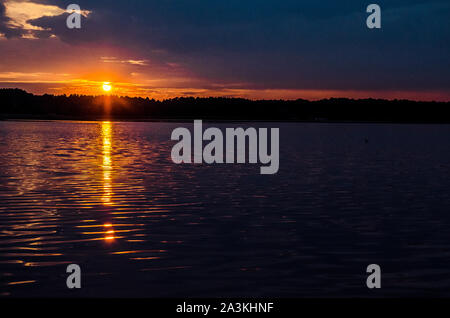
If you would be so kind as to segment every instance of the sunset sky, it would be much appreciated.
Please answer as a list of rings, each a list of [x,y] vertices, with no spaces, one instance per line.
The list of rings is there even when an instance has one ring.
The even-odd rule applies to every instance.
[[[0,0],[0,87],[18,87],[37,94],[103,94],[103,82],[112,83],[112,94],[147,97],[160,99],[178,96],[223,96],[253,98],[317,99],[330,97],[379,98],[404,98],[420,100],[450,100],[450,2],[446,0],[402,0],[374,1],[382,7],[382,30],[371,30],[366,27],[366,6],[371,3],[355,0],[344,1],[260,0],[129,0],[125,1],[89,0],[66,1],[54,0]],[[83,10],[82,29],[67,29],[65,7],[74,2]]]

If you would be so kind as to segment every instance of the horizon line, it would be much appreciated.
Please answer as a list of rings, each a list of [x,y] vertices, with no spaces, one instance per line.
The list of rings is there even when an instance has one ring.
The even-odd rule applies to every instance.
[[[335,100],[364,101],[376,101],[397,102],[395,101],[418,103],[443,103],[445,104],[450,103],[450,100],[443,101],[433,100],[419,100],[404,98],[389,98],[367,97],[363,98],[343,97],[330,97],[318,99],[311,99],[299,97],[297,98],[253,98],[230,96],[216,96],[212,95],[208,96],[197,96],[193,95],[177,96],[169,98],[159,99],[148,96],[145,97],[141,96],[135,96],[111,94],[104,94],[92,95],[80,93],[62,94],[54,94],[45,92],[41,94],[30,92],[25,89],[17,87],[13,88],[5,87],[0,87],[0,91],[5,90],[18,90],[34,96],[41,97],[45,96],[62,97],[78,96],[81,97],[104,98],[108,97],[151,100],[161,102],[169,101],[179,99],[218,99],[239,100],[243,100],[253,102],[268,102],[272,101],[285,102],[292,102],[299,101],[315,103],[317,102]]]

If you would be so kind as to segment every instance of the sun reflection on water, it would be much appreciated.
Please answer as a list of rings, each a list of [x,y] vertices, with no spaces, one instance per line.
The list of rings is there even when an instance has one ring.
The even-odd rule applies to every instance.
[[[108,121],[106,121],[101,123],[101,131],[103,140],[102,147],[102,155],[103,161],[102,165],[103,177],[103,194],[101,199],[104,205],[111,205],[112,190],[111,177],[112,164],[111,155],[112,142],[111,123]]]
[[[104,234],[105,232],[104,240],[107,241],[113,241],[115,238],[115,232],[112,225],[113,224],[107,223],[103,225],[105,229]]]

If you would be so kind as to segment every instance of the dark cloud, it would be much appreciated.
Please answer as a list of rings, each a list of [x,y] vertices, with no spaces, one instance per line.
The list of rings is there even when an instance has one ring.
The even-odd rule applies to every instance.
[[[44,17],[30,22],[34,25],[49,29],[65,42],[80,45],[87,43],[107,43],[132,49],[150,59],[154,58],[153,52],[165,52],[166,58],[193,70],[199,76],[215,81],[234,83],[245,83],[245,87],[262,88],[330,89],[411,89],[450,89],[450,76],[441,70],[450,70],[450,5],[449,1],[393,0],[376,1],[382,8],[382,30],[368,30],[365,25],[367,2],[355,0],[346,1],[254,0],[155,0],[151,1],[131,0],[125,1],[77,0],[81,8],[92,11],[91,15],[82,21],[82,30],[68,30],[65,24],[66,15],[55,17]],[[67,2],[58,0],[42,0],[38,2],[66,7]],[[49,36],[44,32],[38,36]]]

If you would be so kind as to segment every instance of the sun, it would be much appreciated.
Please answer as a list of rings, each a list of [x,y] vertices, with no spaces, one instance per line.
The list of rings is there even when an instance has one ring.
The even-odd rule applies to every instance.
[[[111,91],[112,87],[113,86],[109,83],[111,82],[104,82],[102,87],[105,92],[107,92]]]

